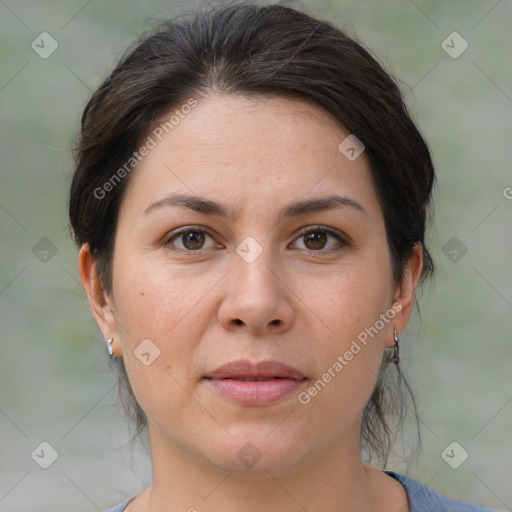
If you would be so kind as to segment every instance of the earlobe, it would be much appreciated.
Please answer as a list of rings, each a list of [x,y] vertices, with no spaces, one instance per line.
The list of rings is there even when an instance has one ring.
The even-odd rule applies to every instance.
[[[83,244],[79,252],[78,265],[80,278],[88,299],[93,315],[104,338],[107,339],[114,337],[118,331],[114,310],[111,298],[104,289],[101,280],[98,275],[96,264],[92,255],[88,244]]]
[[[393,309],[396,309],[396,304],[400,304],[400,310],[395,316],[392,327],[387,338],[386,346],[389,348],[394,347],[395,343],[394,332],[396,328],[398,335],[403,331],[407,324],[411,315],[414,304],[416,289],[420,279],[423,267],[423,245],[419,242],[414,245],[413,250],[405,269],[402,281],[397,288],[393,302]]]

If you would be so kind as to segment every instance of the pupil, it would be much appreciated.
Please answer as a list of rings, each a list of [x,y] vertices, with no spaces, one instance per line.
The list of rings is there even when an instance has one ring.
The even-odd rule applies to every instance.
[[[324,233],[312,233],[307,235],[306,236],[306,240],[312,242],[314,246],[308,246],[307,241],[306,244],[307,246],[312,249],[322,249],[326,242],[326,234]]]
[[[183,236],[185,236],[184,245],[189,249],[200,249],[204,242],[204,233],[196,232],[189,232]]]

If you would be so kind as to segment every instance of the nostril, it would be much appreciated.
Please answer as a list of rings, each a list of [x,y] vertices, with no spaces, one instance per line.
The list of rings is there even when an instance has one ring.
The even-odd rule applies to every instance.
[[[239,319],[235,319],[234,322],[236,325],[240,325],[243,324],[243,321]]]
[[[279,319],[275,319],[276,320],[272,320],[270,323],[274,325],[279,325],[280,321]]]

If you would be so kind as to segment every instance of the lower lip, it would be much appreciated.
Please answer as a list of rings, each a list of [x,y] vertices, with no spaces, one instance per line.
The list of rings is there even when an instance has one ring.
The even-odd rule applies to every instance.
[[[210,384],[220,393],[239,403],[246,405],[267,405],[278,401],[298,390],[304,383],[306,379],[299,380],[295,379],[282,378],[278,379],[263,381],[243,381],[231,379],[207,379]]]

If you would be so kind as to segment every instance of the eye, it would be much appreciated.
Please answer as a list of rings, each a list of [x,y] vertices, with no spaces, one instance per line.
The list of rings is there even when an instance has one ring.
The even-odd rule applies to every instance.
[[[342,248],[348,245],[347,241],[344,238],[337,230],[325,227],[317,227],[313,228],[310,228],[303,230],[295,241],[295,243],[302,241],[304,247],[299,247],[299,249],[308,249],[312,251],[319,251],[323,250],[326,252]],[[336,243],[332,243],[328,246],[327,246],[329,238],[334,239]]]
[[[171,234],[164,243],[164,245],[172,250],[179,250],[191,252],[216,247],[215,241],[212,236],[205,231],[201,229],[193,227],[187,227]],[[212,242],[209,247],[205,247],[205,243],[209,237]]]

